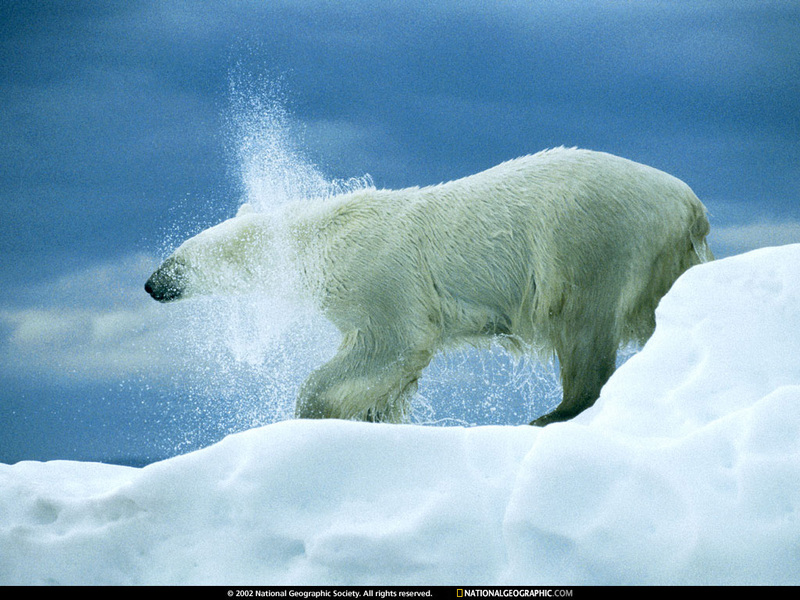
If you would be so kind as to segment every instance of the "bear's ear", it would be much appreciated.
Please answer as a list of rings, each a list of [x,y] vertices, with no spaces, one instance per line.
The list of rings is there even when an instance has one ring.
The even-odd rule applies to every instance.
[[[239,208],[235,216],[238,217],[249,214],[255,212],[255,210],[250,203],[243,203]]]

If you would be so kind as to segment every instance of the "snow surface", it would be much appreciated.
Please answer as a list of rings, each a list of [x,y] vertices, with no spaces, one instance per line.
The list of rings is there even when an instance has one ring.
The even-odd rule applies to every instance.
[[[660,304],[654,337],[611,378],[596,406],[570,422],[539,429],[526,426],[460,428],[382,425],[335,421],[288,421],[230,436],[214,446],[139,469],[68,461],[0,465],[0,584],[456,584],[799,584],[800,572],[800,245],[760,250],[696,267],[679,280]]]

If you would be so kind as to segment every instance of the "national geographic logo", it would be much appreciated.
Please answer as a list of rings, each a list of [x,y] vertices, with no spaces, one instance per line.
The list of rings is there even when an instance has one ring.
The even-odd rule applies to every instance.
[[[573,589],[534,588],[508,589],[476,588],[458,588],[456,594],[458,598],[573,598]]]

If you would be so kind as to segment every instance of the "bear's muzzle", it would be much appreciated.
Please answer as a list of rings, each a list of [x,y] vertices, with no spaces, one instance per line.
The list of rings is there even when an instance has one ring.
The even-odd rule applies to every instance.
[[[184,289],[185,269],[183,265],[170,256],[150,277],[145,284],[144,289],[152,298],[160,302],[169,302],[180,299],[184,294]]]

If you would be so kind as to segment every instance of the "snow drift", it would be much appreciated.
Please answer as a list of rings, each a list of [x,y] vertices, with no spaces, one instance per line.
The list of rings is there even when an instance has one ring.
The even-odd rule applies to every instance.
[[[692,268],[676,284],[657,309],[657,330],[647,345],[612,376],[596,405],[573,421],[540,429],[528,427],[441,428],[332,421],[288,421],[233,435],[214,446],[139,469],[65,461],[0,465],[0,584],[456,584],[799,584],[800,574],[800,245],[760,250]]]

